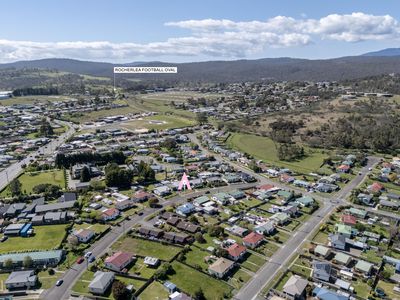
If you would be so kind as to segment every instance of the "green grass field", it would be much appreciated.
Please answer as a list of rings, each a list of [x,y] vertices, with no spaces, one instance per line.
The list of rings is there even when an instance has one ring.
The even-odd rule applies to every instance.
[[[140,256],[149,256],[156,257],[162,260],[168,261],[179,252],[181,251],[181,248],[176,247],[169,245],[164,245],[160,243],[146,240],[139,239],[128,237],[123,239],[116,242],[112,247],[113,249],[118,250],[131,252]]]
[[[56,248],[61,242],[64,237],[65,233],[66,224],[57,225],[35,226],[34,229],[35,235],[31,237],[10,237],[4,242],[0,244],[0,253],[17,252],[29,251],[36,250],[48,250]]]
[[[73,230],[85,229],[89,229],[93,230],[96,234],[100,234],[107,230],[110,226],[109,225],[99,224],[93,224],[84,223],[80,224],[76,224],[73,226]]]
[[[139,299],[142,300],[161,300],[168,299],[168,293],[166,289],[160,282],[154,281],[139,295]]]
[[[31,193],[34,186],[41,184],[48,183],[60,186],[63,189],[65,185],[64,175],[62,170],[49,170],[51,171],[46,171],[34,173],[25,173],[18,177],[19,180],[22,185],[22,192],[27,194]],[[10,192],[6,187],[0,194],[1,197],[11,196]]]
[[[224,294],[228,293],[232,290],[230,286],[224,282],[216,279],[210,276],[204,274],[194,269],[184,265],[178,262],[173,262],[172,266],[174,270],[174,274],[168,276],[168,280],[176,284],[178,288],[182,289],[183,291],[192,295],[200,288],[202,289],[205,295],[206,299],[211,300],[217,300],[224,298]]]
[[[170,115],[154,115],[156,116],[147,117],[140,120],[134,120],[123,124],[122,126],[127,129],[132,130],[143,128],[150,129],[156,129],[160,130],[172,128],[179,128],[184,127],[196,125],[196,121],[192,120],[178,116]]]
[[[263,160],[265,162],[271,164],[289,168],[300,173],[309,173],[318,170],[322,163],[324,158],[328,157],[328,154],[324,154],[318,149],[314,149],[304,146],[306,157],[300,160],[287,162],[288,161],[282,161],[278,159],[277,150],[273,141],[269,138],[248,134],[234,133],[228,138],[227,145],[242,152],[245,152],[253,156],[257,159]]]
[[[203,251],[196,247],[191,247],[191,251],[187,252],[185,256],[186,258],[185,263],[195,267],[196,265],[201,267],[203,271],[207,272],[208,266],[204,259],[205,257],[210,255],[210,253]]]

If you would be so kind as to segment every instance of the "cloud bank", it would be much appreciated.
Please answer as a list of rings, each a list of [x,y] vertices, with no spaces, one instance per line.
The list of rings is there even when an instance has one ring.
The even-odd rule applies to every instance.
[[[57,42],[41,42],[0,40],[0,61],[5,62],[43,58],[64,57],[80,59],[118,61],[165,56],[184,56],[189,57],[202,56],[218,58],[241,58],[260,53],[270,48],[283,48],[303,46],[323,40],[331,40],[345,42],[353,42],[391,40],[400,38],[400,23],[390,15],[372,15],[358,12],[350,14],[332,14],[318,19],[304,18],[300,19],[284,16],[278,16],[262,21],[256,21],[236,22],[231,20],[221,19],[188,20],[166,23],[165,26],[188,30],[189,34],[183,37],[169,38],[165,41],[145,43],[114,43],[106,41],[87,42],[83,41]]]

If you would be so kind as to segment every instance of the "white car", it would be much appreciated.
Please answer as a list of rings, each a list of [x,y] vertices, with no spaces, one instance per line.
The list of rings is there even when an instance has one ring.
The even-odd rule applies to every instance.
[[[89,252],[85,253],[84,257],[87,258],[89,258],[92,254],[92,253],[90,250]]]

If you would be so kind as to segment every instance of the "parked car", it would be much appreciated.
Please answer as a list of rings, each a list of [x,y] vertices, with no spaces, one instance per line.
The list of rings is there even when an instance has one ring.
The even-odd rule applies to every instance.
[[[63,280],[61,279],[59,280],[58,281],[57,279],[56,286],[61,286],[63,282]]]
[[[93,254],[91,253],[93,252],[89,251],[85,253],[84,258],[88,258]]]
[[[80,264],[84,261],[84,257],[79,257],[76,261],[77,264]]]
[[[3,242],[7,240],[8,238],[8,236],[3,236],[0,240],[0,242]]]
[[[89,264],[90,263],[94,262],[96,258],[94,258],[96,257],[92,255],[92,257],[91,255],[88,259]]]

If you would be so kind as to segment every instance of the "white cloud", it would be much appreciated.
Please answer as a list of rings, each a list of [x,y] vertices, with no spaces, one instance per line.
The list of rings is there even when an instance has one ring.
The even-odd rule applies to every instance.
[[[245,21],[237,22],[225,19],[218,20],[214,19],[190,20],[166,23],[167,26],[189,30],[190,34],[183,37],[170,38],[162,42],[139,43],[114,43],[106,41],[87,42],[83,41],[59,42],[39,42],[0,40],[0,60],[4,62],[17,60],[56,57],[66,57],[91,60],[126,61],[135,60],[139,57],[148,59],[153,57],[168,56],[199,56],[233,58],[245,57],[253,54],[262,53],[269,48],[283,48],[307,45],[320,39],[327,39],[348,42],[357,42],[369,40],[381,40],[398,39],[400,35],[400,25],[398,21],[389,15],[379,16],[361,13],[353,13],[344,15],[332,14],[319,19],[313,19],[304,17],[300,19],[284,16],[278,16],[262,21]]]

